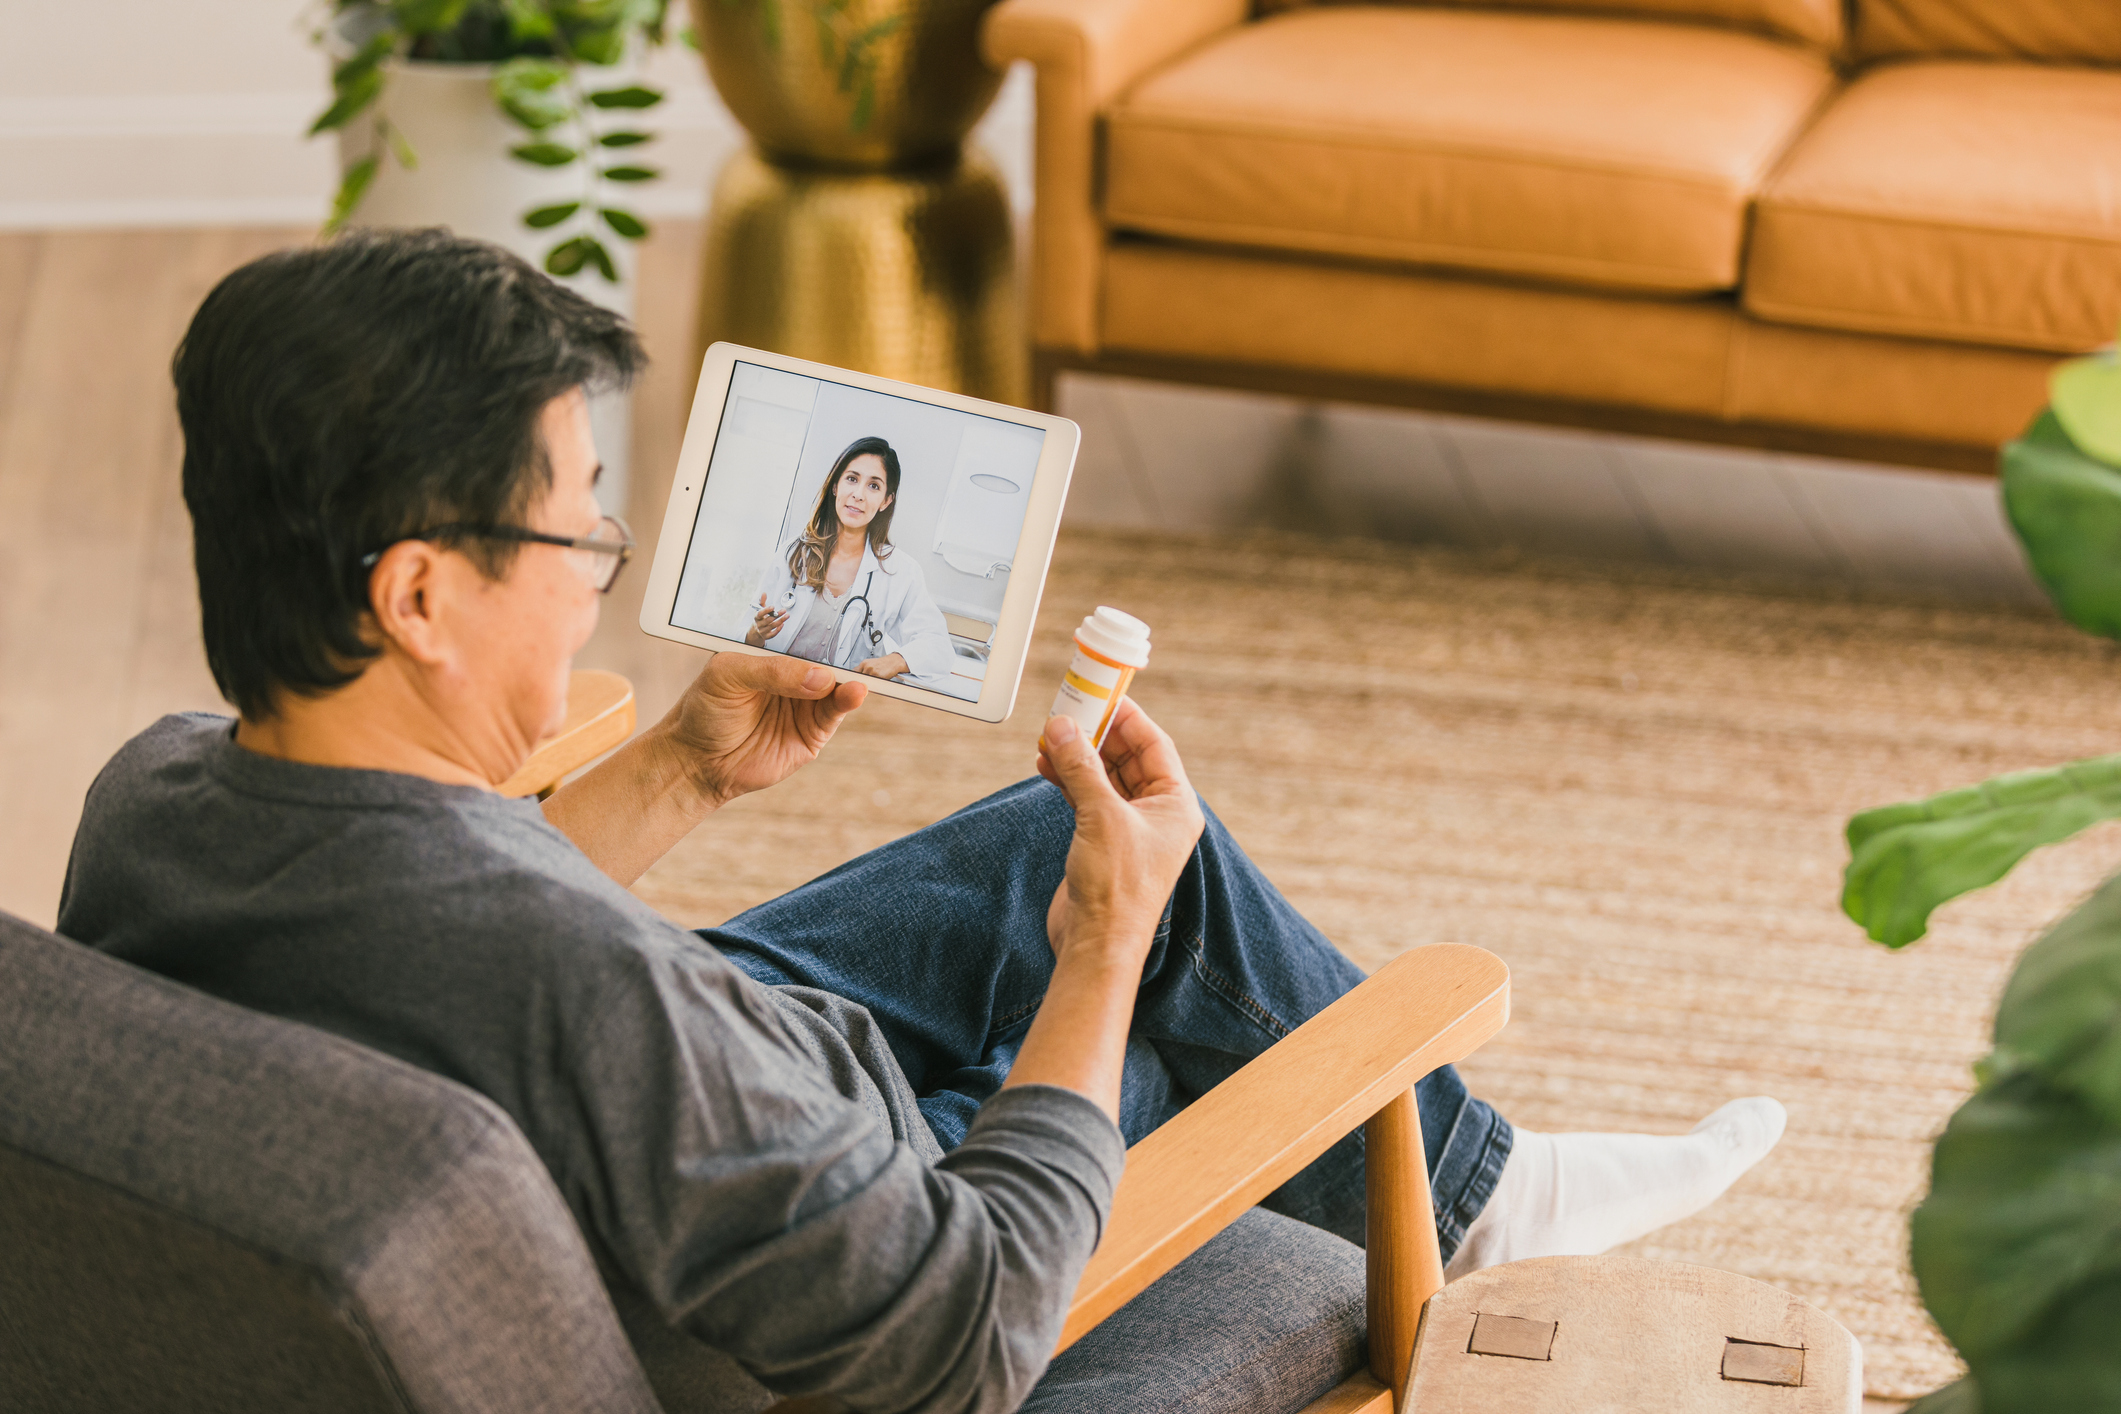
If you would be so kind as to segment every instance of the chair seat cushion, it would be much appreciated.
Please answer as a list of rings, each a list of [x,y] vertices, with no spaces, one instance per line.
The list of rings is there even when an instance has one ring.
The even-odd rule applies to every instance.
[[[1805,325],[2054,351],[2081,350],[2112,340],[2121,310],[2121,72],[1968,61],[1932,61],[1890,65],[1866,73],[1840,95],[1796,146],[1759,201],[1743,303],[1759,317]]]
[[[1239,27],[1141,82],[1108,113],[1107,221],[1117,228],[1238,246],[1361,257],[1641,291],[1702,292],[1735,286],[1749,201],[1833,78],[1820,54],[1757,36],[1705,27],[1582,16],[1351,6],[1297,11]]]
[[[1361,1367],[1365,1346],[1365,1254],[1353,1244],[1315,1227],[1256,1207],[1056,1357],[1021,1409],[1024,1414],[1288,1414],[1306,1408]]]

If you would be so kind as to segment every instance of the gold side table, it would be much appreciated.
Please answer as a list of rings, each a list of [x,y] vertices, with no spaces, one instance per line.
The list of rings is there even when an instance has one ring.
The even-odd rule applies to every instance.
[[[1028,393],[1028,360],[1023,338],[1012,219],[1006,189],[993,163],[974,147],[946,162],[917,169],[861,172],[775,164],[749,148],[729,160],[716,181],[708,220],[698,329],[700,348],[725,340],[1004,402],[1021,403]]]

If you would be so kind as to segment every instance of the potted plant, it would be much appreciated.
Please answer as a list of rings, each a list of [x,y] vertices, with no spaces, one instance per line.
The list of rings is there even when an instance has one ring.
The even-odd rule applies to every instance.
[[[356,218],[378,224],[440,224],[515,248],[557,277],[592,276],[615,293],[627,262],[618,256],[649,229],[625,201],[624,191],[659,174],[635,153],[655,136],[633,120],[663,95],[628,72],[627,63],[665,38],[666,0],[334,0],[316,38],[333,55],[332,100],[310,130],[339,136],[342,177],[326,230]]]
[[[1918,1403],[1920,1414],[2053,1414],[2121,1407],[2121,875],[2027,948],[2005,987],[1995,1021],[1993,1051],[1977,1067],[1978,1090],[1953,1116],[1934,1147],[1931,1190],[1911,1222],[1911,1259],[1925,1305],[1968,1364],[1968,1377]],[[1843,908],[1875,940],[1895,949],[1922,937],[1932,910],[1952,898],[2000,879],[2030,851],[2121,815],[2121,755],[2004,776],[1924,800],[1867,811],[1851,820]],[[2051,405],[2000,458],[2006,510],[2036,572],[2066,619],[2089,632],[2121,639],[2121,361],[2111,351],[2063,364],[2051,380]]]

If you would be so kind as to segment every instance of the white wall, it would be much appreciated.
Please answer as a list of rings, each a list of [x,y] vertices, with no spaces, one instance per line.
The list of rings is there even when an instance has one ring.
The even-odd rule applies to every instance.
[[[302,137],[329,93],[324,63],[308,39],[320,9],[306,0],[79,0],[65,4],[5,0],[6,42],[0,45],[0,228],[187,225],[306,224],[322,220],[335,177],[332,142]],[[697,54],[674,43],[650,60],[651,75],[670,95],[657,114],[664,137],[655,155],[667,178],[643,189],[636,204],[647,215],[683,216],[701,213],[713,175],[744,137],[706,82]],[[1027,73],[1015,75],[980,134],[1007,174],[1020,207],[1028,203],[1029,83]]]

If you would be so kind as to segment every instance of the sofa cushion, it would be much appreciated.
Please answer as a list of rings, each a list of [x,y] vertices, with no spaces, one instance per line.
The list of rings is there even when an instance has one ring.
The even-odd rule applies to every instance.
[[[1455,4],[1481,8],[1522,8],[1681,20],[1762,31],[1800,40],[1829,50],[1841,43],[1844,32],[1841,0],[1417,0],[1421,3]],[[1270,14],[1322,3],[1375,3],[1371,0],[1256,0],[1256,12]]]
[[[2112,0],[1857,0],[1852,46],[1857,57],[1864,60],[1915,55],[1994,57],[2121,64],[2121,5]]]
[[[1884,66],[1858,78],[1803,137],[1759,200],[1743,298],[1747,309],[1763,318],[1816,326],[2059,351],[2081,350],[2111,340],[2121,313],[2121,73],[1989,62],[1929,61]]]
[[[1108,113],[1107,221],[1118,228],[1237,246],[1361,257],[1637,291],[1698,293],[1735,286],[1748,204],[1769,169],[1833,80],[1824,58],[1808,50],[1733,31],[1618,19],[1388,7],[1321,7],[1240,26],[1143,81]]]

